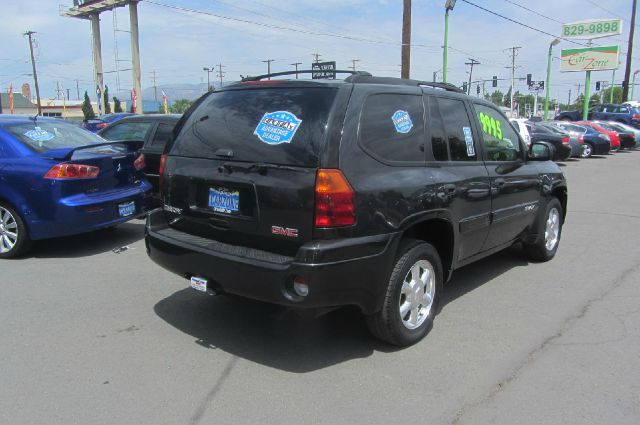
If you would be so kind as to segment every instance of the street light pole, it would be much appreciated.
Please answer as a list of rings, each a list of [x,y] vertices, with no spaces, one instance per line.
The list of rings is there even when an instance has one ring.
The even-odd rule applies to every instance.
[[[560,39],[556,38],[551,42],[549,46],[548,57],[547,71],[546,80],[546,90],[545,99],[544,116],[544,120],[548,119],[549,104],[550,90],[550,76],[551,72],[552,54],[552,47],[560,43]]]
[[[614,69],[612,73],[612,77],[610,91],[610,103],[613,103],[613,98],[614,86],[615,76],[616,70]]]
[[[207,85],[208,91],[211,91],[210,77],[210,73],[214,71],[214,69],[213,67],[209,68],[208,67],[204,67],[203,69],[206,73],[207,71]]]
[[[445,4],[445,24],[444,35],[443,58],[443,82],[446,83],[447,81],[447,72],[448,50],[448,27],[449,11],[453,9],[457,0],[447,0]]]

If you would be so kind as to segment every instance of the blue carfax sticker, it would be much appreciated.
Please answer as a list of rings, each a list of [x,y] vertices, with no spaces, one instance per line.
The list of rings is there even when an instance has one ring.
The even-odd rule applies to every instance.
[[[463,127],[463,129],[467,151],[467,156],[475,156],[475,152],[473,136],[472,135],[471,128],[469,127]]]
[[[393,114],[391,118],[394,124],[395,128],[398,133],[409,133],[413,126],[413,123],[408,112],[402,110],[398,110]]]
[[[277,145],[283,143],[290,143],[303,120],[297,118],[295,114],[285,111],[277,111],[275,112],[265,113],[253,133],[263,142],[272,145]]]
[[[51,133],[45,130],[43,130],[39,127],[36,127],[32,130],[27,131],[24,135],[34,141],[41,142],[48,141],[54,138],[54,134]]]

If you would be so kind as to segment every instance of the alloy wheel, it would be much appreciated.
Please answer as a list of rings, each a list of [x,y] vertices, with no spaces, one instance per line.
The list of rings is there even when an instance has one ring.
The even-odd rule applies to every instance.
[[[421,326],[430,314],[435,295],[435,272],[433,266],[429,261],[422,259],[413,264],[404,279],[401,290],[399,300],[399,312],[403,325],[408,329],[412,330]]]
[[[10,251],[14,248],[18,241],[19,234],[18,233],[18,228],[16,220],[10,212],[5,208],[0,206],[0,253],[6,253]]]

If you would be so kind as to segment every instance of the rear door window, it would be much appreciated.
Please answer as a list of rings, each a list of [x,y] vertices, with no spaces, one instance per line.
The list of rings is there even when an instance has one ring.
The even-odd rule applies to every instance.
[[[174,126],[170,124],[164,123],[160,123],[157,128],[152,139],[149,144],[149,146],[159,150],[163,150],[166,144],[171,140],[173,128]]]
[[[120,123],[116,123],[112,126],[106,129],[101,134],[102,137],[108,140],[117,141],[144,141],[154,124],[151,122],[122,122]]]
[[[359,138],[361,144],[364,149],[377,158],[394,162],[422,162],[424,158],[424,144],[425,140],[424,123],[424,107],[421,95],[385,93],[369,95],[364,104],[361,116]]]
[[[475,144],[472,133],[470,120],[466,109],[465,104],[462,100],[442,97],[438,97],[438,102],[445,129],[451,161],[473,161],[477,160],[477,156]]]
[[[172,155],[189,157],[257,162],[313,167],[318,165],[321,146],[325,137],[329,115],[337,92],[336,88],[314,87],[278,88],[274,87],[214,92],[208,95],[187,119],[181,129],[171,150]],[[219,156],[220,151],[232,156]]]

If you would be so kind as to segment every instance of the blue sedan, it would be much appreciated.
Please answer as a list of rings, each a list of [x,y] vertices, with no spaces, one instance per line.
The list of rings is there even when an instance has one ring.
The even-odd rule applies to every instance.
[[[26,252],[35,240],[50,238],[88,232],[116,225],[142,215],[147,211],[152,189],[141,171],[144,167],[144,158],[137,154],[138,146],[131,142],[109,142],[72,124],[56,119],[37,117],[21,117],[13,115],[0,115],[0,258],[12,258]]]
[[[113,113],[100,115],[93,119],[89,120],[85,120],[82,125],[85,129],[95,133],[100,130],[121,119],[136,114],[125,112],[119,113]]]

